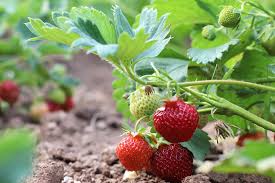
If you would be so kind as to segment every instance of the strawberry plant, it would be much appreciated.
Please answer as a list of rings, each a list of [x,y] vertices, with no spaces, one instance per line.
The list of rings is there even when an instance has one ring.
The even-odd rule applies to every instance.
[[[204,123],[213,120],[220,120],[227,124],[226,127],[235,135],[243,133],[259,131],[270,131],[275,132],[275,94],[275,61],[272,44],[274,36],[275,21],[275,12],[256,0],[246,1],[178,0],[172,1],[154,0],[136,17],[134,23],[130,23],[119,6],[113,6],[113,13],[111,17],[95,8],[83,7],[74,7],[68,12],[52,12],[52,23],[46,23],[40,19],[30,18],[26,25],[36,37],[30,39],[31,41],[46,40],[70,46],[75,49],[80,48],[97,55],[114,66],[115,80],[113,84],[114,91],[113,96],[117,103],[117,108],[125,118],[135,122],[135,130],[126,129],[128,136],[120,143],[117,149],[117,155],[126,169],[138,171],[144,169],[153,173],[168,181],[180,182],[183,178],[192,174],[192,166],[193,158],[203,160],[209,150],[210,144],[208,135],[198,128]],[[221,136],[226,137],[225,131],[222,126],[219,131]],[[151,153],[151,147],[155,152]]]
[[[26,1],[22,1],[18,3],[12,2],[0,3],[1,14],[2,16],[0,20],[0,65],[0,98],[2,99],[0,112],[5,110],[7,106],[12,106],[24,95],[23,88],[27,87],[34,92],[33,99],[35,104],[37,100],[41,102],[45,101],[48,97],[47,95],[42,96],[39,90],[47,85],[51,85],[54,91],[60,89],[61,87],[64,94],[70,90],[72,91],[74,86],[78,83],[75,79],[68,75],[65,67],[60,64],[53,64],[49,57],[52,55],[60,55],[60,54],[69,56],[70,52],[69,48],[54,43],[46,44],[37,43],[27,46],[24,40],[33,36],[30,31],[26,28],[24,24],[27,20],[26,16],[39,16],[47,19],[50,12],[49,9],[42,10],[45,5],[42,5],[47,1],[41,0],[37,1],[29,0]],[[53,8],[66,8],[66,6],[61,4],[56,4],[52,2],[47,5]],[[30,108],[30,114],[32,117],[32,110],[36,111],[33,104]],[[63,107],[62,110],[68,111],[73,107]],[[64,96],[64,106],[66,101]]]

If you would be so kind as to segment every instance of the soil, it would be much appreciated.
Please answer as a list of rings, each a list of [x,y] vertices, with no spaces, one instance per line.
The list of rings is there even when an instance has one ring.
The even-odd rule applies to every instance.
[[[11,112],[0,120],[0,126],[13,128],[22,126],[26,126],[34,131],[38,137],[38,142],[37,155],[34,163],[35,167],[33,176],[28,179],[26,183],[114,183],[127,182],[150,183],[162,183],[166,182],[150,174],[143,172],[138,172],[137,178],[130,180],[122,180],[125,170],[119,162],[115,155],[115,146],[121,138],[121,117],[115,110],[115,105],[111,97],[112,92],[111,83],[113,79],[111,74],[112,70],[111,66],[107,63],[93,56],[78,55],[74,57],[74,62],[66,63],[70,71],[75,77],[79,78],[82,84],[77,90],[75,94],[76,107],[71,113],[65,113],[61,112],[49,114],[42,119],[40,123],[36,123],[32,122],[27,118],[15,112]],[[271,183],[271,179],[256,175],[232,174],[224,174],[210,173],[205,175],[201,174],[188,177],[182,182],[187,183]]]

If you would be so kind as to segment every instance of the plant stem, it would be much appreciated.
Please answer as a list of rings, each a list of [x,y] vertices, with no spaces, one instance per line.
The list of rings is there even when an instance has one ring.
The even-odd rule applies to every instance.
[[[203,80],[201,81],[183,82],[178,83],[178,86],[185,87],[192,86],[203,85],[216,84],[233,85],[238,85],[246,87],[254,88],[257,89],[270,91],[275,92],[275,88],[273,87],[262,85],[254,83],[244,81],[230,80]],[[152,85],[163,86],[163,87],[167,85],[165,84],[157,83],[153,83],[149,82],[146,84]],[[171,84],[171,86],[175,85],[176,84]]]
[[[183,82],[177,83],[178,86],[181,87],[195,86],[202,85],[216,84],[233,85],[239,85],[241,86],[253,88],[263,90],[275,92],[275,88],[273,87],[267,86],[249,82],[244,81],[232,80],[201,80],[203,81],[199,81]],[[158,82],[159,83],[153,82],[145,81],[141,79],[137,76],[136,75],[133,70],[128,67],[126,67],[126,70],[131,78],[141,84],[145,85],[149,85],[161,87],[166,87],[167,85],[166,83],[162,83]],[[175,83],[171,83],[170,87],[171,86],[175,87],[176,85]]]
[[[199,109],[197,110],[199,114],[200,113],[204,113],[209,112],[213,110],[213,107],[211,107],[209,108]]]
[[[275,88],[273,87],[267,86],[249,82],[244,81],[232,80],[201,80],[203,81],[199,81],[183,82],[177,83],[178,86],[181,87],[195,86],[202,85],[216,84],[233,85],[239,85],[241,86],[253,88],[263,90],[275,92]],[[133,70],[128,67],[126,67],[126,70],[131,78],[141,84],[146,85],[150,85],[160,87],[166,87],[167,85],[166,83],[162,83],[158,82],[159,83],[153,82],[145,81],[139,78],[133,71]],[[170,87],[171,86],[175,87],[176,85],[175,83],[171,83]]]
[[[223,98],[217,96],[207,95],[203,93],[198,92],[194,90],[187,88],[187,86],[205,85],[212,84],[223,84],[240,85],[246,87],[250,87],[258,89],[266,90],[275,92],[275,88],[267,86],[243,81],[231,80],[206,80],[202,81],[186,82],[175,84],[177,83],[171,83],[170,87],[176,87],[176,85],[194,96],[199,99],[209,103],[216,107],[226,109],[248,120],[249,120],[255,124],[264,128],[272,131],[275,132],[275,124],[272,123],[266,120],[261,118],[250,112],[244,109],[239,106],[232,103]],[[143,85],[150,85],[158,87],[166,87],[168,83],[157,82],[159,83],[144,81],[138,77],[130,67],[126,67],[126,70],[131,78],[137,82]]]
[[[147,83],[150,83],[145,81],[144,81],[138,77],[136,75],[130,67],[125,67],[128,74],[130,78],[131,78],[137,82],[143,85],[151,85]]]
[[[229,110],[242,117],[249,120],[255,124],[264,128],[272,131],[275,132],[275,124],[272,123],[266,120],[261,118],[254,114],[244,109],[239,106],[232,103],[224,99],[217,96],[215,96],[216,100],[216,101],[212,99],[206,98],[203,93],[198,92],[190,89],[188,88],[183,88],[183,90],[187,91],[187,92],[192,94],[197,98],[208,101],[211,104],[217,107],[222,108]]]
[[[275,77],[270,77],[268,78],[260,78],[253,80],[251,80],[251,82],[260,83],[270,83],[275,82]]]

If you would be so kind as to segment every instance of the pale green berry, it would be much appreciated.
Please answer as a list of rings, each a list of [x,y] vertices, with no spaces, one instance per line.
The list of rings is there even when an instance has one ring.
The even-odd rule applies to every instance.
[[[225,6],[222,10],[219,15],[219,21],[218,19],[219,24],[225,27],[230,28],[234,28],[239,24],[241,17],[240,13],[236,12],[235,13],[235,8],[232,6]]]
[[[138,119],[145,117],[145,120],[148,120],[151,115],[155,112],[155,110],[161,106],[161,98],[159,94],[155,93],[152,87],[151,86],[147,86],[136,90],[135,92],[131,93],[130,98],[130,110],[133,115]]]
[[[48,97],[47,98],[52,101],[57,103],[62,104],[65,102],[66,98],[66,96],[63,90],[59,88],[55,89],[54,89],[48,93]]]
[[[202,33],[201,31],[203,37],[206,39],[211,41],[215,39],[216,37],[216,31],[214,26],[212,25],[208,25],[204,27],[203,26]]]

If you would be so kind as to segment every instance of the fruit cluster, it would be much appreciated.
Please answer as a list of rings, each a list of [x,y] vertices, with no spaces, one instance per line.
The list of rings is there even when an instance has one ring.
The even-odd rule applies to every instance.
[[[73,109],[75,104],[74,103],[72,95],[72,93],[71,89],[67,90],[61,89],[62,88],[58,88],[54,89],[50,92],[49,92],[47,97],[46,100],[49,111],[52,112],[60,111],[62,110],[67,112]]]
[[[36,103],[33,104],[30,109],[30,115],[34,120],[38,120],[42,118],[46,113],[51,112],[51,113],[61,111],[69,112],[70,111],[74,108],[75,104],[73,98],[73,92],[70,90],[72,89],[68,90],[57,88],[58,89],[54,89],[50,92],[48,94],[45,100],[46,101],[40,101]]]
[[[153,124],[150,128],[155,130],[158,134],[154,136],[153,133],[143,133],[138,131],[133,133],[129,132],[127,136],[119,143],[116,149],[116,154],[123,166],[130,171],[135,171],[146,170],[165,180],[175,182],[179,182],[184,178],[191,175],[193,171],[193,155],[187,148],[182,147],[180,143],[190,140],[195,131],[198,126],[199,119],[199,115],[195,107],[186,103],[181,98],[174,98],[170,100],[166,100],[161,107],[161,100],[160,95],[155,93],[151,87],[147,86],[137,90],[130,95],[130,108],[133,115],[139,119],[146,121],[149,127],[149,121],[153,119]],[[160,140],[164,138],[166,140]]]
[[[2,100],[6,102],[11,106],[15,103],[16,103],[19,97],[20,93],[20,89],[19,87],[14,81],[10,80],[4,80],[0,85],[0,101]]]

